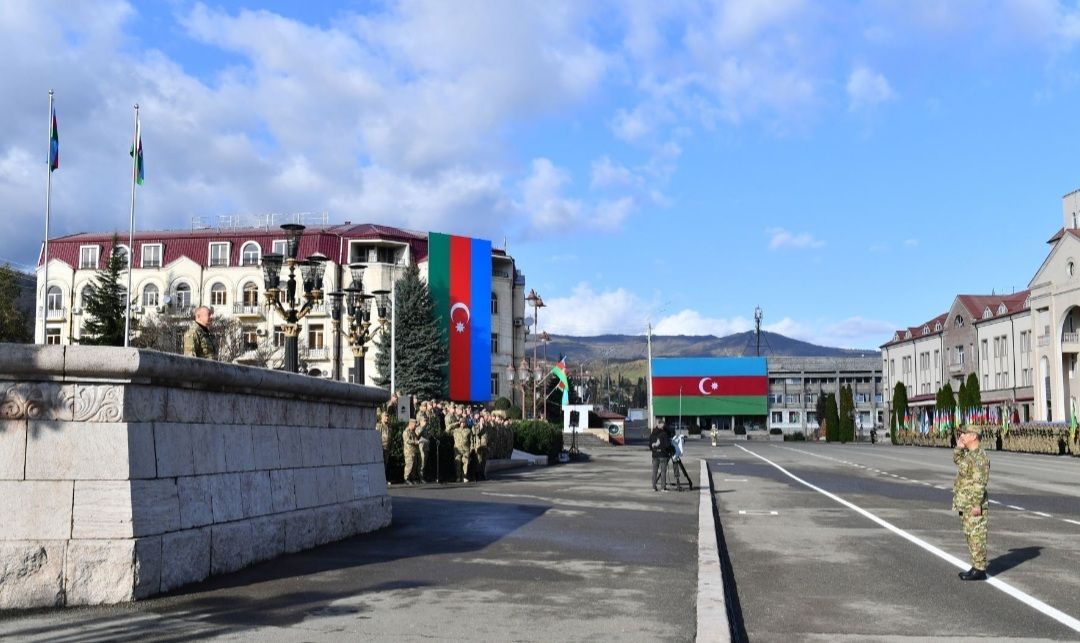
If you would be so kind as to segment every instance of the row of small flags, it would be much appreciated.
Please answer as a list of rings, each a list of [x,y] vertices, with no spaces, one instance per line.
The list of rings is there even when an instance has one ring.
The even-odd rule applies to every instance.
[[[1019,423],[1019,415],[1016,409],[1006,408],[1003,413],[999,407],[986,408],[982,407],[963,409],[956,407],[952,409],[940,409],[924,410],[913,416],[910,408],[901,416],[896,417],[896,430],[906,430],[927,435],[932,433],[942,435],[964,425],[990,425],[1003,427],[1003,433],[1007,433],[1012,424]]]
[[[142,185],[144,181],[144,168],[143,149],[141,139],[141,123],[136,119],[136,124],[134,138],[128,155],[135,158],[134,178],[137,184]],[[58,127],[55,107],[51,107],[50,119],[51,123],[49,141],[48,165],[50,172],[58,170],[60,162]]]

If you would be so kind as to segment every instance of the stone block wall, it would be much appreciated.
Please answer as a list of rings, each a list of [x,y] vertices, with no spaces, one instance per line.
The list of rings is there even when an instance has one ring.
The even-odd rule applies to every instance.
[[[0,344],[0,609],[123,602],[145,597],[262,561],[387,526],[392,514],[373,409],[389,396],[380,389],[134,349],[76,346],[31,346]]]

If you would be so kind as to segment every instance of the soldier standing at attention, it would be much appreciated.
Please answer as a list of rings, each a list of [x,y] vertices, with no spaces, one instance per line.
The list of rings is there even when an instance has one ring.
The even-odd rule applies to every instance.
[[[417,424],[415,419],[410,419],[403,433],[404,475],[405,484],[413,484],[414,479],[418,478],[417,466],[419,458],[419,433],[417,429]]]
[[[488,443],[487,426],[489,422],[486,412],[479,418],[475,420],[472,429],[472,450],[475,455],[477,468],[475,474],[471,477],[475,480],[486,479],[487,447]]]
[[[420,404],[420,408],[417,414],[417,430],[420,462],[419,465],[419,475],[421,483],[426,481],[426,468],[427,458],[430,448],[430,439],[434,426],[434,416],[430,409],[430,403],[425,401]]]
[[[217,360],[218,348],[217,341],[210,330],[210,325],[213,315],[212,311],[207,306],[200,306],[194,310],[194,320],[190,327],[183,336],[183,351],[186,356]]]
[[[981,427],[969,425],[963,428],[954,450],[953,459],[958,468],[954,486],[953,510],[959,512],[963,529],[972,560],[972,568],[958,575],[963,580],[986,580],[987,556],[986,552],[988,499],[987,488],[990,467],[989,460],[980,443]]]
[[[471,429],[466,424],[464,414],[460,413],[453,419],[453,427],[450,431],[454,443],[456,475],[457,481],[469,482],[469,477],[468,465],[470,457],[471,437]]]

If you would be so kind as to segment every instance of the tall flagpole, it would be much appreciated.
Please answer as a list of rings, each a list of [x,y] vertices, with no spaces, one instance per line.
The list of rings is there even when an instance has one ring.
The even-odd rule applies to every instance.
[[[48,270],[51,205],[51,179],[53,168],[52,135],[54,91],[49,89],[49,139],[50,151],[47,164],[47,183],[45,225],[45,233],[43,249],[43,280],[44,284],[43,288],[41,320],[42,335],[41,344],[47,344],[47,332],[46,328],[48,309]]]
[[[129,221],[129,240],[127,260],[128,260],[125,322],[124,348],[130,346],[130,319],[132,311],[132,274],[134,259],[134,224],[136,193],[136,184],[138,176],[138,167],[140,152],[139,148],[140,142],[139,107],[137,102],[134,106],[134,135],[132,149],[131,199]]]

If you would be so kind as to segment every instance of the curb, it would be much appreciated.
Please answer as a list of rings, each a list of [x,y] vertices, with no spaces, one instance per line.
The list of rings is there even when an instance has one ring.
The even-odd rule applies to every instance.
[[[697,630],[696,641],[731,641],[731,630],[728,618],[728,608],[724,586],[724,579],[717,539],[717,530],[713,500],[712,481],[705,458],[700,463],[699,492],[698,575],[697,610]]]

